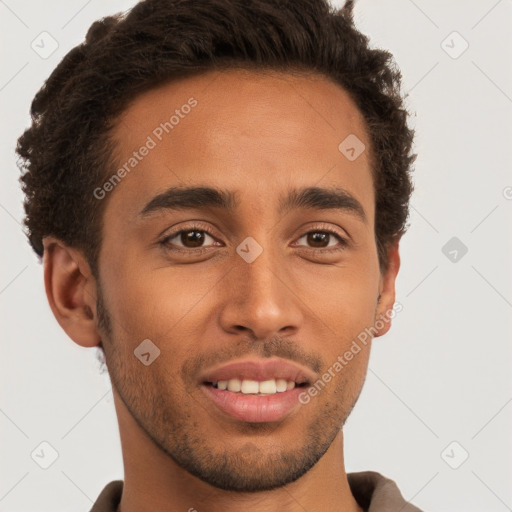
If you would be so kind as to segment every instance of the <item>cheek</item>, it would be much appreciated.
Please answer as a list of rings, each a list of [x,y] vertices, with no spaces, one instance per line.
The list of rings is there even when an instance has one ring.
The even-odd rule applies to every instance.
[[[221,286],[220,276],[212,272],[194,272],[191,267],[146,269],[139,265],[131,267],[120,262],[108,275],[108,281],[105,286],[106,301],[116,334],[128,351],[133,351],[144,339],[149,339],[160,349],[163,357],[166,349],[171,343],[174,362],[187,357],[186,344],[172,343],[176,338],[180,340],[195,339],[200,333],[200,318],[208,318],[208,308],[213,309],[211,290],[216,286]]]
[[[309,267],[307,272],[297,272],[294,278],[296,285],[296,292],[299,297],[303,298],[307,305],[336,332],[346,333],[350,326],[362,328],[366,327],[374,321],[374,315],[378,296],[379,274],[376,262],[371,261],[365,264],[354,257],[336,266],[314,267]]]
[[[332,380],[345,382],[342,387],[358,387],[364,379],[368,362],[371,340],[371,328],[374,324],[378,292],[378,268],[371,265],[357,267],[349,264],[343,268],[339,268],[329,276],[316,276],[308,290],[304,288],[302,292],[307,299],[305,301],[322,321],[318,323],[319,329],[323,329],[322,325],[328,328],[323,331],[326,337],[322,345],[323,356],[327,367],[337,376]]]

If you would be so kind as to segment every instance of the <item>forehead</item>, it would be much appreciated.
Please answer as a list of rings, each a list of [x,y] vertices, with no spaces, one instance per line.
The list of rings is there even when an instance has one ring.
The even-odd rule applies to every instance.
[[[240,192],[242,201],[250,202],[255,211],[266,211],[283,196],[283,191],[311,186],[342,187],[366,204],[367,216],[371,219],[373,215],[373,182],[371,176],[369,151],[365,150],[356,160],[350,160],[340,149],[340,144],[348,138],[369,150],[370,144],[363,117],[350,97],[342,88],[321,75],[293,75],[288,73],[230,70],[211,72],[159,86],[136,97],[119,118],[112,133],[117,146],[118,166],[124,168],[123,177],[110,196],[108,208],[132,220],[153,197],[170,187],[202,185]]]

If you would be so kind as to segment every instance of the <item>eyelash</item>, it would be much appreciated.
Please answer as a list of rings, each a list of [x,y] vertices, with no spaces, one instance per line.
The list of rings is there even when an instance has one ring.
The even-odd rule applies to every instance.
[[[197,231],[207,234],[213,238],[216,238],[203,225],[196,224],[171,233],[159,242],[165,249],[169,251],[191,255],[201,255],[210,250],[210,247],[189,248],[171,247],[168,241],[183,233],[193,231]],[[302,247],[308,250],[317,252],[330,253],[342,251],[349,245],[347,240],[331,228],[326,227],[322,227],[305,232],[299,238],[299,239],[311,233],[328,233],[336,237],[340,243],[340,247],[325,249],[327,248]]]

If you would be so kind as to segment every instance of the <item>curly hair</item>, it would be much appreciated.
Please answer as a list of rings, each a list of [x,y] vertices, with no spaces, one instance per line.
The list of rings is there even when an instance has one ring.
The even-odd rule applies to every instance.
[[[19,137],[16,149],[22,174],[20,180],[25,197],[24,206],[26,235],[37,256],[43,257],[43,237],[52,235],[83,252],[95,276],[99,276],[97,265],[101,240],[102,216],[108,200],[98,201],[92,193],[117,166],[114,142],[109,136],[116,119],[137,95],[160,84],[214,70],[241,68],[253,70],[273,70],[291,73],[310,72],[323,75],[343,88],[353,100],[364,117],[371,143],[372,172],[375,195],[375,235],[381,271],[388,267],[387,246],[406,232],[410,196],[413,190],[411,179],[412,164],[416,157],[411,151],[414,133],[407,125],[408,114],[401,91],[401,74],[390,52],[370,47],[368,38],[355,28],[353,16],[353,1],[349,0],[338,10],[326,0],[143,0],[126,12],[102,18],[91,25],[83,42],[68,52],[35,96],[31,105],[31,126]]]

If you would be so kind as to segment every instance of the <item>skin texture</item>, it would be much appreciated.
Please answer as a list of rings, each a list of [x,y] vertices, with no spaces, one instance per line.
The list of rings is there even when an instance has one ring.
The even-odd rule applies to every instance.
[[[61,326],[76,343],[87,348],[103,344],[112,384],[124,458],[125,484],[120,509],[125,512],[140,510],[276,511],[317,510],[361,511],[349,490],[344,465],[342,427],[359,396],[365,378],[371,343],[367,344],[307,405],[300,406],[280,422],[252,424],[222,414],[204,394],[198,381],[199,373],[217,364],[243,358],[281,357],[304,365],[319,377],[349,348],[355,337],[393,307],[399,263],[398,242],[389,248],[390,263],[386,273],[380,274],[374,232],[375,202],[369,156],[370,143],[361,114],[344,90],[322,77],[234,70],[214,72],[157,87],[136,98],[117,122],[113,135],[118,142],[120,166],[142,145],[154,129],[192,96],[198,103],[107,196],[99,262],[100,284],[94,279],[82,254],[51,237],[45,239],[45,284],[50,305]],[[138,220],[138,214],[152,198],[170,186],[211,186],[236,191],[240,204],[234,214],[215,208],[159,212]],[[291,187],[343,187],[363,205],[367,223],[347,211],[299,209],[278,215],[278,198]],[[167,250],[157,243],[172,233],[201,222],[206,253],[194,256]],[[352,163],[338,149],[339,143],[354,133],[368,148]],[[161,351],[159,358],[146,367],[132,353],[143,339],[150,339]],[[250,235],[264,250],[256,260],[247,264],[235,250]],[[336,252],[325,251],[341,245],[333,234],[323,243],[309,237],[327,227],[349,241],[347,246]],[[176,235],[168,245],[187,250],[186,239]],[[110,328],[98,323],[97,299],[101,290],[100,312]],[[388,320],[375,336],[385,335],[391,324]]]

